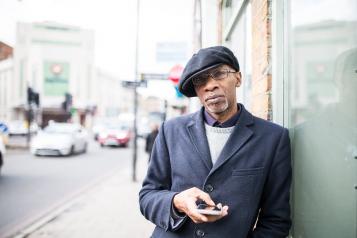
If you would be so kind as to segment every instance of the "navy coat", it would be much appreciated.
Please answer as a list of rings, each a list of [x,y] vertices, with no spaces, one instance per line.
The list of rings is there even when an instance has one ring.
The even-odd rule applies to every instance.
[[[287,129],[275,124],[253,116],[241,105],[241,114],[238,122],[223,149],[216,163],[212,165],[208,143],[205,133],[203,114],[203,108],[196,113],[176,118],[164,123],[161,127],[153,148],[152,155],[147,174],[140,192],[140,207],[142,214],[156,225],[152,238],[192,237],[239,238],[251,237],[278,238],[287,236],[291,225],[289,201],[291,178],[290,142]],[[218,221],[211,223],[194,224],[188,216],[181,220],[179,226],[172,227],[171,210],[173,196],[177,193],[192,187],[197,187],[207,192],[215,203],[221,203],[229,206],[228,215]]]

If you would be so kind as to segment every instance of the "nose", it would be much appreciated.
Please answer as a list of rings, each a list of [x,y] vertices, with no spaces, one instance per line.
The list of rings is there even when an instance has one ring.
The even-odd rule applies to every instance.
[[[207,80],[206,84],[204,86],[204,90],[207,91],[213,91],[218,88],[218,82],[211,77],[210,76]]]

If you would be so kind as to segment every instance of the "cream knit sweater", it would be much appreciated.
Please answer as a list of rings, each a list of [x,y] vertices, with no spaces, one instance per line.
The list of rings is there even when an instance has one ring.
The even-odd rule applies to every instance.
[[[209,126],[209,125],[205,123],[205,126],[206,134],[209,146],[210,154],[211,154],[212,164],[214,164],[218,158],[221,152],[229,137],[234,129],[234,126],[225,128],[215,127]]]

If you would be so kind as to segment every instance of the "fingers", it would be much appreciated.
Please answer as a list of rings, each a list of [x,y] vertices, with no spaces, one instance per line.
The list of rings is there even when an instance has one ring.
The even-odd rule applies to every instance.
[[[178,194],[176,194],[173,200],[173,204],[176,208],[178,210],[185,213],[190,216],[191,215],[197,219],[201,219],[206,220],[203,216],[196,211],[196,201],[200,199],[206,202],[207,204],[214,205],[214,203],[208,194],[199,189],[195,187],[188,189]]]
[[[221,206],[222,207],[222,211],[221,215],[216,216],[215,214],[215,216],[211,215],[213,216],[208,215],[207,218],[207,222],[214,222],[218,220],[223,218],[224,217],[228,215],[228,206],[223,206],[223,208],[221,204],[217,204],[217,207]]]
[[[222,214],[213,216],[209,215],[205,215],[201,214],[197,211],[197,207],[196,203],[199,199],[204,201],[208,205],[214,206],[215,204],[209,195],[198,188],[194,187],[181,192],[175,195],[173,199],[173,205],[178,211],[183,212],[189,216],[193,222],[198,223],[208,222],[212,222],[222,218],[228,214],[228,206],[222,206],[222,204],[218,204],[219,207],[222,208]]]
[[[208,222],[208,218],[206,216],[199,213],[196,208],[197,208],[196,203],[195,203],[191,205],[190,204],[189,210],[188,208],[187,214],[191,219],[194,223],[199,223]]]
[[[200,193],[197,194],[197,198],[201,199],[202,200],[207,204],[211,206],[215,206],[215,204],[208,194],[200,190]]]

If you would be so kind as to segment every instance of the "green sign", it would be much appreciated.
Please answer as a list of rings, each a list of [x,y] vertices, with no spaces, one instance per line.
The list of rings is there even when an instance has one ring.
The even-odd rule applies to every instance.
[[[47,96],[62,96],[67,92],[69,91],[69,71],[70,67],[69,63],[65,62],[55,62],[45,61],[44,64],[44,95]]]

